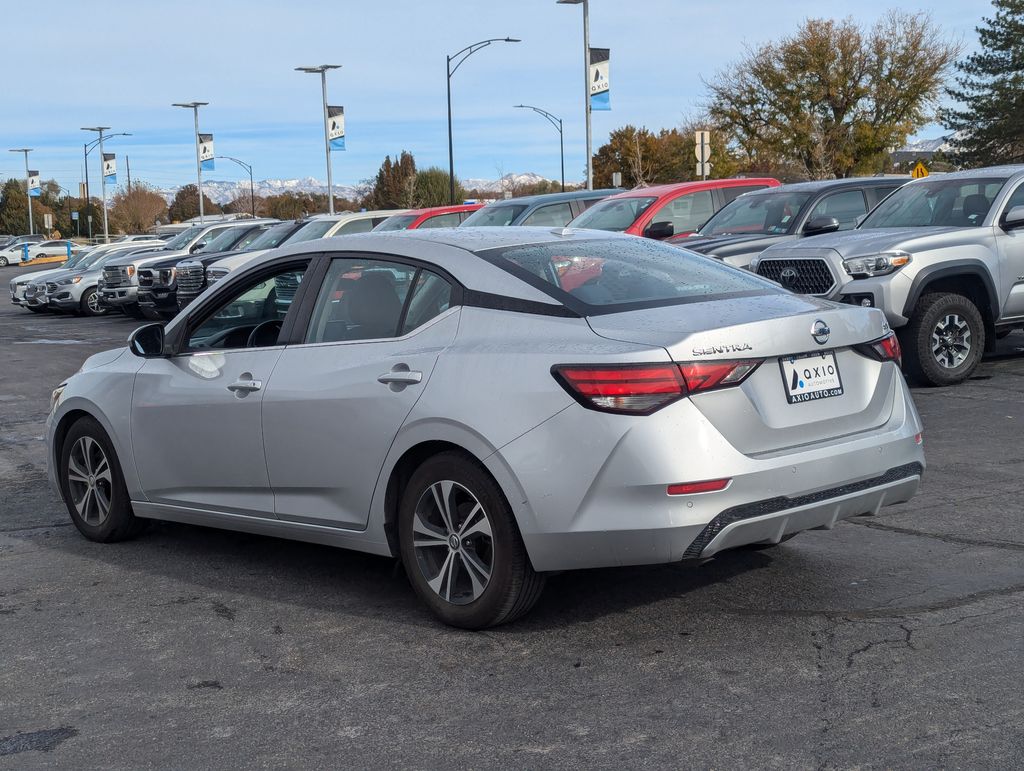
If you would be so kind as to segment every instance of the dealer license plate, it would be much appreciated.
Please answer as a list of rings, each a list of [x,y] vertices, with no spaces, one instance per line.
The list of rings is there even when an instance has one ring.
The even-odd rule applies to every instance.
[[[844,391],[834,352],[827,351],[823,352],[790,357],[782,357],[779,361],[787,397],[789,404],[818,400],[842,395]]]

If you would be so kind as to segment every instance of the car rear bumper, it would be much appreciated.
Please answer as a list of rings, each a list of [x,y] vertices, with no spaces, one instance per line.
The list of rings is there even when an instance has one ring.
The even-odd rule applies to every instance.
[[[499,463],[513,476],[523,492],[510,490],[509,497],[534,568],[541,571],[662,563],[707,558],[723,550],[750,543],[778,542],[783,536],[807,529],[830,528],[843,518],[876,513],[883,506],[908,500],[916,493],[924,467],[920,422],[901,378],[891,418],[877,429],[771,453],[744,455],[731,446],[687,399],[645,418],[604,415],[574,405],[503,448],[486,462],[494,469]],[[668,485],[716,479],[730,480],[724,490],[687,495],[668,495]]]

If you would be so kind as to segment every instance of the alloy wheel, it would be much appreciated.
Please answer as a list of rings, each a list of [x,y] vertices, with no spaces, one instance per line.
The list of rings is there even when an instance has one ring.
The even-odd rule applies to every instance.
[[[100,303],[99,293],[94,291],[89,294],[87,298],[87,307],[91,314],[98,315],[103,312]]]
[[[432,483],[424,492],[416,505],[413,517],[413,545],[419,570],[432,590],[445,601],[458,605],[470,604],[482,595],[490,580],[494,555],[491,524],[486,511],[473,493],[464,486],[448,479]]]
[[[102,525],[110,513],[112,490],[113,484],[110,463],[101,445],[90,436],[83,436],[76,441],[69,455],[67,472],[69,493],[76,511],[85,523],[94,526]]]
[[[968,322],[958,314],[952,313],[946,315],[936,324],[931,337],[933,356],[940,366],[947,369],[954,369],[964,363],[970,354],[972,346],[972,334]]]

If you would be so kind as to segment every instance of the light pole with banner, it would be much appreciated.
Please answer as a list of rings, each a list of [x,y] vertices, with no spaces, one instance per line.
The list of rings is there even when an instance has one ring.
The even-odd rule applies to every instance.
[[[191,109],[194,115],[194,137],[196,157],[197,182],[199,214],[200,224],[204,224],[204,212],[202,182],[202,165],[200,149],[200,142],[198,112],[199,107],[208,105],[210,103],[194,101],[187,103],[173,103],[172,106],[174,106]]]
[[[710,174],[711,167],[710,160],[711,154],[710,135],[710,131],[706,130],[696,130],[695,135],[695,154],[697,161],[696,172],[705,181]]]
[[[546,118],[556,129],[559,133],[560,143],[561,175],[561,191],[565,191],[564,149],[563,127],[561,119],[542,109],[531,105],[520,104],[513,107],[520,108],[530,109]]]
[[[321,78],[325,150],[327,169],[327,187],[329,210],[329,214],[335,214],[334,204],[333,183],[328,106],[327,98],[326,75],[327,71],[341,68],[341,65],[323,64],[323,65],[295,67],[296,71],[312,74],[319,74]]]
[[[215,157],[232,161],[242,167],[248,172],[250,183],[250,191],[251,213],[252,217],[256,218],[254,192],[253,171],[252,166],[236,158],[229,156],[215,156]]]
[[[502,39],[497,38],[480,41],[470,45],[452,55],[447,56],[447,102],[448,124],[448,143],[450,204],[455,206],[455,182],[453,152],[452,112],[451,89],[451,78],[464,61],[471,55],[495,42],[518,43],[520,39],[506,37]]]
[[[96,126],[98,127],[82,127],[81,130],[92,131],[98,133],[98,138],[95,143],[98,145],[101,158],[101,183],[104,242],[109,244],[108,216],[107,211],[106,186],[106,180],[107,176],[104,172],[103,166],[104,156],[103,146],[104,136],[104,132],[111,127]]]
[[[98,145],[99,141],[98,139],[91,142],[83,143],[83,153],[85,196],[86,208],[91,207],[91,201],[88,168],[88,154]],[[132,136],[132,133],[108,134],[103,137],[106,139],[119,136]],[[82,129],[85,130],[94,130],[92,129]]]
[[[32,148],[19,148],[15,149],[11,149],[10,152],[20,153],[24,154],[26,177],[26,197],[28,209],[28,221],[29,235],[34,234],[34,227],[32,211],[30,172],[29,168],[28,155],[32,150]]]
[[[593,186],[592,138],[591,119],[590,72],[591,68],[589,34],[589,0],[556,0],[556,4],[583,5],[583,39],[585,86],[584,92],[585,104],[586,163],[586,189],[592,190]]]

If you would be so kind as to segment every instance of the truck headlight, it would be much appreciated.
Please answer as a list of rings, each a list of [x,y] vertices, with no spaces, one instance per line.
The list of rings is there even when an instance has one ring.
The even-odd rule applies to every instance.
[[[176,268],[173,267],[159,270],[159,282],[161,285],[168,286],[174,282],[176,275]]]
[[[864,278],[885,275],[895,272],[912,261],[912,257],[909,253],[901,251],[892,251],[866,256],[843,260],[843,267],[852,278]]]

